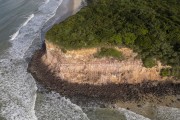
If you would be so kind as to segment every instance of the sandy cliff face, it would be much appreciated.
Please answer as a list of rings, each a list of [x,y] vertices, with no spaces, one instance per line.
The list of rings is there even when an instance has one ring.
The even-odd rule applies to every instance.
[[[151,81],[157,80],[162,81],[166,79],[167,78],[162,78],[159,74],[160,70],[163,66],[162,67],[159,61],[158,65],[152,68],[147,68],[143,67],[142,61],[138,59],[136,59],[137,54],[135,53],[131,50],[127,48],[115,48],[122,52],[126,59],[122,61],[118,61],[114,59],[110,58],[95,58],[94,55],[97,52],[98,48],[88,49],[75,50],[64,53],[56,46],[46,41],[46,54],[42,57],[42,61],[47,65],[51,72],[55,72],[57,77],[60,77],[61,79],[66,80],[73,83],[85,83],[98,85],[96,84],[118,83],[139,83],[144,81],[145,80],[153,80]]]
[[[94,54],[97,52],[98,48],[88,49],[84,49],[71,51],[67,51],[67,53],[63,53],[57,46],[50,43],[46,41],[46,54],[41,58],[43,63],[48,66],[50,72],[55,72],[56,76],[61,78],[62,80],[66,80],[73,83],[80,83],[97,84],[118,83],[139,83],[145,80],[164,80],[167,78],[163,78],[159,75],[160,69],[163,67],[159,62],[158,65],[150,69],[143,67],[142,62],[141,60],[135,58],[138,55],[131,50],[127,48],[120,48],[122,49],[116,48],[116,49],[122,52],[126,59],[122,61],[118,61],[114,59],[110,58],[105,58],[99,59],[94,57]],[[80,9],[85,0],[75,0],[73,5],[74,15]]]

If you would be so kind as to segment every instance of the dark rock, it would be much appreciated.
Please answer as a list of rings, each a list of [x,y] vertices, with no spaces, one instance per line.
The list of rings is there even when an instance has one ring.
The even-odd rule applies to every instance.
[[[142,106],[138,104],[137,107],[142,107]]]
[[[29,66],[28,70],[32,73],[33,77],[39,82],[43,84],[47,89],[52,90],[58,91],[62,96],[65,96],[70,98],[73,97],[81,98],[82,97],[90,99],[95,99],[112,103],[117,101],[115,100],[128,101],[137,101],[142,99],[149,94],[153,94],[155,96],[160,97],[168,95],[179,95],[180,93],[180,83],[164,82],[155,83],[151,82],[145,82],[138,84],[125,84],[127,83],[119,84],[112,84],[112,83],[105,85],[99,86],[84,84],[80,84],[70,83],[65,80],[61,80],[59,77],[58,79],[52,71],[52,73],[48,70],[48,66],[44,65],[44,64],[41,60],[41,58],[44,53],[44,51],[40,50],[34,54]],[[180,97],[176,100],[180,101]],[[141,107],[140,105],[137,106]],[[37,72],[32,72],[35,71]]]

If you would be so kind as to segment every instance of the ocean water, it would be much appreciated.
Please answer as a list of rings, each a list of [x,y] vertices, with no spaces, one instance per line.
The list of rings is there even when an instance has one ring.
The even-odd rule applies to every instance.
[[[10,38],[10,36],[14,34],[19,28],[24,21],[26,21],[27,17],[34,12],[37,11],[39,5],[43,3],[41,2],[44,2],[44,0],[0,0],[0,53],[1,55],[3,51],[9,47],[10,47],[10,43],[9,45],[8,41]]]
[[[90,110],[91,108],[84,108],[87,110],[83,111],[81,107],[77,105],[72,103],[69,99],[63,97],[55,92],[44,92],[41,86],[37,85],[33,77],[27,71],[28,63],[34,51],[41,47],[44,39],[44,35],[47,30],[54,24],[61,21],[73,13],[68,6],[72,0],[0,0],[0,120],[90,120],[102,120],[109,119],[113,118],[115,120],[120,118],[130,120],[149,120],[149,119],[137,114],[122,108],[119,108],[115,110],[108,109],[104,110],[99,108],[93,108],[94,110]],[[162,107],[157,109],[157,118],[160,119],[173,120],[180,119],[179,113],[179,109],[173,108],[166,108]],[[168,113],[167,117],[163,116]]]
[[[88,119],[86,115],[83,112],[80,107],[70,102],[69,100],[62,97],[58,94],[53,93],[45,94],[47,93],[42,94],[40,98],[43,97],[43,101],[36,102],[36,100],[39,100],[39,96],[37,92],[37,86],[32,76],[27,71],[28,64],[28,60],[36,49],[40,48],[43,42],[41,38],[42,29],[49,28],[51,23],[52,25],[55,19],[54,17],[56,13],[56,11],[60,5],[66,5],[68,1],[56,0],[48,0],[44,1],[26,0],[1,0],[0,3],[2,3],[0,8],[2,9],[0,13],[2,16],[1,23],[2,27],[0,27],[4,34],[1,34],[2,38],[3,38],[0,43],[2,47],[0,48],[4,51],[1,53],[0,66],[0,119],[15,120],[36,120],[38,119],[43,120],[43,119],[47,120],[71,119]],[[59,17],[64,15],[68,10],[65,9]],[[9,19],[15,19],[14,21],[10,21],[7,23]],[[9,32],[12,28],[15,31]],[[13,16],[16,18],[11,18]],[[60,115],[60,110],[62,112]],[[10,17],[7,16],[10,15]],[[55,114],[56,112],[57,116]]]

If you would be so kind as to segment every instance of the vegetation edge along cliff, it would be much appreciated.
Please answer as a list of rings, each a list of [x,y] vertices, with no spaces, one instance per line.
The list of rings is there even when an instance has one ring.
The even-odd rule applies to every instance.
[[[152,67],[156,65],[157,60],[160,60],[163,65],[168,65],[172,67],[166,68],[161,70],[161,76],[171,76],[180,77],[180,24],[180,0],[88,0],[88,6],[83,8],[75,15],[70,17],[65,21],[61,23],[54,25],[53,28],[48,31],[46,35],[46,39],[50,42],[55,44],[59,46],[63,51],[70,50],[86,48],[101,48],[101,55],[116,56],[121,54],[113,49],[115,47],[127,47],[132,49],[138,53],[143,62],[145,67]]]

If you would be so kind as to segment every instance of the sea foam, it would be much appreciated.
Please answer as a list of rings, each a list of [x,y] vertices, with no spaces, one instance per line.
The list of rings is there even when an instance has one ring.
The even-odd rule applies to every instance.
[[[22,27],[19,27],[17,31],[12,35],[10,36],[10,40],[15,40],[13,39],[17,38],[18,35],[21,28],[27,25],[27,24],[34,16],[34,14],[31,14],[28,18],[27,16],[27,20],[20,26]]]
[[[29,21],[34,17],[34,14],[32,14],[28,17],[27,18],[27,19],[22,26],[26,26]]]
[[[0,103],[2,103],[3,104],[1,108],[0,115],[9,120],[36,120],[37,118],[35,114],[34,107],[35,109],[36,91],[37,89],[36,84],[32,76],[26,71],[28,66],[28,64],[25,57],[24,59],[24,53],[28,50],[35,38],[39,37],[41,33],[41,29],[45,23],[46,22],[55,15],[55,13],[57,9],[62,2],[62,0],[52,0],[48,2],[47,2],[40,7],[40,8],[44,8],[40,10],[35,14],[30,15],[25,22],[21,26],[11,37],[12,48],[11,46],[9,49],[9,54],[10,55],[5,58],[0,60],[0,93],[1,98],[0,99]]]
[[[0,94],[1,98],[0,99],[0,103],[4,103],[1,107],[0,116],[1,116],[9,120],[36,120],[47,113],[56,112],[59,117],[62,115],[66,119],[71,118],[79,120],[80,119],[88,119],[86,115],[82,112],[81,108],[76,105],[72,104],[68,99],[62,98],[57,94],[52,93],[47,95],[43,94],[46,99],[41,105],[41,111],[38,111],[38,107],[35,106],[36,99],[39,99],[36,94],[37,88],[35,81],[31,75],[31,74],[27,72],[28,63],[27,60],[33,54],[34,50],[38,49],[38,47],[35,47],[37,42],[40,46],[44,40],[41,38],[42,34],[42,30],[44,26],[55,14],[57,9],[63,1],[61,0],[47,0],[34,14],[30,15],[17,31],[11,37],[12,48],[11,46],[8,51],[8,56],[0,60]],[[49,114],[52,120],[54,120],[53,114]],[[67,14],[63,10],[62,15]],[[58,114],[60,111],[64,111],[60,114]],[[37,111],[33,110],[37,107]],[[69,8],[64,7],[67,9]],[[56,119],[62,119],[58,118]],[[63,0],[66,1],[68,0]],[[55,22],[50,22],[53,23]]]
[[[14,40],[17,36],[19,34],[19,30],[14,33],[14,34],[10,36],[10,40]]]

